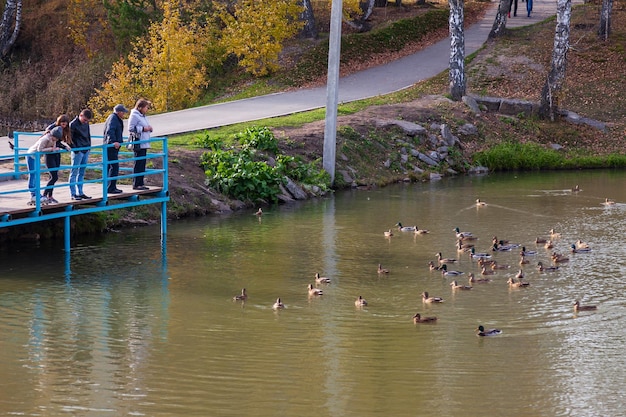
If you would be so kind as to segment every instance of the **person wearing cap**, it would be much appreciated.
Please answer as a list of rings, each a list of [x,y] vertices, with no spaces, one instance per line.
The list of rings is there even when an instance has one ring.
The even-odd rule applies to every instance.
[[[72,142],[71,163],[72,167],[70,173],[69,181],[70,183],[69,187],[72,200],[78,200],[88,199],[92,198],[84,194],[83,189],[83,181],[88,160],[91,144],[91,140],[89,122],[93,115],[91,109],[83,109],[70,123],[70,129]]]
[[[125,114],[130,111],[122,104],[118,104],[113,108],[113,112],[107,118],[104,125],[104,144],[106,144],[108,163],[108,177],[113,178],[109,182],[107,190],[108,194],[118,194],[124,192],[117,188],[117,179],[114,179],[118,176],[119,170],[118,155],[120,147],[123,141],[123,119]]]
[[[35,171],[36,168],[35,163],[38,152],[46,152],[46,167],[53,170],[49,171],[50,178],[46,186],[44,193],[41,198],[41,204],[58,203],[52,196],[53,192],[52,188],[58,179],[58,165],[56,165],[56,155],[60,150],[59,146],[65,146],[69,150],[69,146],[60,141],[63,137],[63,127],[57,126],[45,133],[28,149],[27,156],[27,162],[29,173],[29,181],[28,186],[31,193],[31,199],[28,204],[35,205],[35,193],[37,177]]]

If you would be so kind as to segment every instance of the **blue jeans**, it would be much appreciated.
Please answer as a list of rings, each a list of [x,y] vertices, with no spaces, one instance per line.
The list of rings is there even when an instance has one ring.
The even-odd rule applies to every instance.
[[[32,197],[34,197],[36,193],[35,194],[36,181],[38,177],[36,173],[33,172],[29,173],[28,186],[28,187]],[[26,159],[27,159],[27,164],[29,172],[30,171],[34,171],[35,169],[35,158],[32,156],[28,155]]]
[[[533,0],[527,0],[527,14],[529,18],[533,7]]]
[[[69,185],[71,196],[83,195],[83,186],[82,182],[84,178],[86,167],[80,165],[86,165],[88,162],[89,151],[77,151],[79,152],[71,151],[71,164],[72,166],[70,174],[69,181],[71,185]],[[74,184],[78,182],[80,184]],[[78,190],[76,193],[76,189]]]

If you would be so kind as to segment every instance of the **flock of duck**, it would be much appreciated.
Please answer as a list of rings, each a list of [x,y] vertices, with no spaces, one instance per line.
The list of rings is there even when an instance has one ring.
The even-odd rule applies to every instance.
[[[509,252],[519,250],[519,267],[516,273],[508,278],[506,282],[510,288],[528,288],[531,284],[523,280],[524,276],[523,268],[530,263],[528,258],[537,255],[537,250],[527,250],[525,246],[492,236],[491,252],[476,252],[475,243],[478,239],[472,232],[461,231],[457,226],[454,230],[456,241],[456,246],[459,256],[468,256],[471,260],[476,262],[480,270],[480,277],[476,277],[472,271],[468,273],[468,285],[460,284],[457,278],[465,274],[465,272],[452,269],[447,265],[456,263],[459,259],[443,257],[441,252],[436,253],[437,261],[429,261],[428,266],[431,271],[439,271],[443,277],[451,277],[455,278],[449,283],[453,291],[473,290],[475,284],[489,283],[493,280],[489,277],[496,274],[498,270],[510,270],[511,265],[498,263],[491,255],[500,252]],[[547,238],[536,238],[534,242],[537,247],[542,246],[550,252],[551,265],[544,265],[542,261],[537,261],[537,270],[541,273],[555,272],[559,270],[560,265],[569,261],[569,256],[553,250],[555,241],[562,237],[552,228]],[[307,288],[309,297],[318,297],[325,293],[316,285],[331,284],[331,279],[315,273],[315,286],[308,283]],[[397,232],[421,235],[430,233],[429,229],[421,229],[417,226],[404,226],[399,221],[395,226]],[[589,245],[580,239],[570,245],[570,252],[574,254],[591,252]],[[475,330],[478,337],[493,336],[503,333],[499,328],[486,329],[481,324]],[[438,318],[434,316],[424,316],[417,313],[412,317],[414,324],[425,323],[435,323]],[[444,303],[444,298],[431,296],[425,290],[421,295],[423,304]],[[574,312],[598,310],[596,305],[581,305],[578,299],[573,304]],[[246,301],[248,297],[245,287],[240,294],[233,296],[234,301]],[[369,304],[360,294],[354,302],[356,307],[364,307]],[[272,306],[274,310],[284,310],[285,306],[280,296]],[[378,264],[378,274],[390,274],[389,269],[383,268],[382,264]],[[394,237],[394,229],[389,229],[383,233],[386,238]],[[477,198],[476,207],[482,207],[488,205],[483,201]],[[608,198],[601,204],[606,205],[616,204]],[[256,215],[263,215],[260,208]]]

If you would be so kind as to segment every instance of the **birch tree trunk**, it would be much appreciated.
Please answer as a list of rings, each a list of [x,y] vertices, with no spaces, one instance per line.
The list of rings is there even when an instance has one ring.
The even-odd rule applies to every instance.
[[[600,16],[600,26],[598,32],[599,37],[604,41],[607,41],[611,31],[611,17],[613,2],[613,0],[603,0],[602,5]]]
[[[539,112],[540,116],[554,121],[558,111],[558,101],[563,82],[565,78],[567,52],[569,48],[570,27],[571,13],[571,0],[557,0],[557,20],[552,58],[551,68],[541,94],[541,100]]]
[[[497,12],[494,21],[492,28],[488,36],[489,39],[493,39],[498,37],[505,33],[508,13],[510,12],[511,0],[500,0]]]
[[[318,35],[318,32],[311,2],[311,0],[302,0],[303,11],[300,15],[300,19],[305,23],[302,29],[299,34],[299,37],[304,38],[309,38],[316,39]]]
[[[4,10],[0,24],[0,58],[5,58],[16,41],[21,25],[21,20],[22,0],[6,0]]]
[[[465,52],[464,25],[464,0],[449,0],[450,11],[449,20],[449,28],[451,45],[450,56],[449,70],[450,92],[452,100],[456,101],[460,101],[466,92],[466,82],[464,66]]]

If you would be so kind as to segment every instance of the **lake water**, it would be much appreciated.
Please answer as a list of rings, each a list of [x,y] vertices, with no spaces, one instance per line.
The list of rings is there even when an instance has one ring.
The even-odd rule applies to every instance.
[[[584,171],[580,172],[505,174],[394,186],[368,191],[342,192],[325,199],[267,209],[260,220],[250,212],[169,224],[166,249],[163,254],[158,226],[113,233],[94,241],[78,240],[68,261],[59,244],[25,245],[0,250],[0,415],[269,416],[624,416],[625,393],[626,250],[623,241],[626,212],[625,172]],[[469,271],[481,277],[477,263],[456,250],[454,227],[474,232],[478,252],[490,251],[493,235],[538,251],[523,268],[529,288],[511,289],[505,282],[519,270],[519,250],[492,253],[499,263],[512,265],[469,291],[452,291],[449,278],[427,268],[437,252],[460,260],[449,267],[465,273],[456,279],[466,285]],[[571,257],[554,273],[538,273],[537,261],[551,266],[550,251],[533,242],[553,228],[561,234],[553,249]],[[321,297],[309,298],[306,288],[317,272],[332,279]],[[395,231],[396,222],[431,230],[425,236]],[[569,246],[579,239],[590,243],[592,253],[569,254]],[[478,325],[503,330],[499,336],[480,338],[473,332]],[[426,305],[420,300],[423,290],[446,299],[442,304]],[[435,324],[412,324],[413,314],[439,317]],[[573,302],[597,305],[598,310],[574,313]],[[244,286],[250,298],[244,303],[231,300]],[[354,301],[361,294],[369,306],[356,309]],[[274,312],[272,305],[280,296],[286,309]],[[602,206],[605,197],[616,200],[615,206]],[[385,238],[382,231],[394,228],[394,237]],[[484,208],[474,205],[477,197],[488,203]],[[379,263],[391,273],[378,275]],[[570,192],[577,183],[583,191]]]

